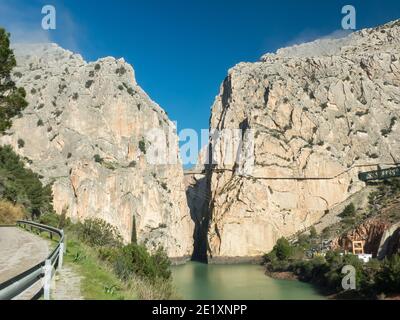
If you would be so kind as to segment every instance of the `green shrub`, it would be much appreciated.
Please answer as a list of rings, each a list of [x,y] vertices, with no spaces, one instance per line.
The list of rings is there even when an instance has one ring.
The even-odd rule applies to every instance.
[[[354,217],[356,211],[355,207],[353,203],[350,203],[349,205],[345,207],[345,208],[339,216],[342,218]]]
[[[0,146],[0,197],[14,203],[22,204],[31,215],[38,216],[47,212],[52,212],[52,196],[51,185],[43,186],[38,175],[25,167],[25,165],[18,155],[14,152],[10,146]]]
[[[302,280],[307,281],[312,281],[317,282],[316,277],[320,274],[326,263],[324,258],[319,256],[313,258],[309,260],[301,260],[294,262],[290,269],[293,272],[297,275],[301,277]]]
[[[267,265],[271,271],[282,271],[289,266],[288,260],[293,257],[295,249],[288,241],[288,240],[282,237],[277,242],[272,251],[264,256],[264,261]]]
[[[116,273],[121,279],[126,280],[133,276],[147,279],[153,282],[160,278],[166,280],[171,279],[170,262],[165,252],[162,248],[158,249],[153,255],[149,253],[144,246],[135,244],[129,244],[121,249],[114,262],[114,269]]]
[[[163,183],[162,181],[161,186],[164,190],[168,191],[168,187],[166,183],[164,181]]]
[[[142,153],[146,154],[146,145],[144,140],[143,138],[140,142],[139,140],[139,148]]]
[[[119,68],[115,70],[116,74],[120,75],[120,76],[125,74],[126,73],[126,69],[122,66]]]
[[[88,80],[85,84],[85,88],[89,89],[92,85],[94,81],[92,80]]]
[[[46,214],[42,214],[39,218],[39,223],[43,224],[57,228],[59,224],[60,219],[58,215],[54,213],[44,213]]]
[[[393,255],[393,256],[384,260],[381,271],[377,274],[376,279],[376,283],[377,287],[380,292],[389,293],[400,293],[400,255]]]
[[[18,139],[17,144],[18,144],[18,148],[20,148],[20,149],[24,147],[25,145],[25,141],[22,139]]]
[[[103,261],[105,261],[111,264],[112,265],[115,263],[120,249],[119,248],[111,247],[99,247],[98,250],[98,257]]]
[[[103,159],[99,154],[95,154],[93,158],[95,162],[100,163],[104,162],[103,161]]]
[[[42,119],[40,119],[37,121],[37,126],[40,127],[38,126],[43,126],[44,124]]]
[[[112,225],[101,219],[95,218],[97,219],[87,219],[82,223],[78,223],[76,231],[79,239],[84,242],[91,246],[95,246],[96,247],[101,246],[118,247],[122,245],[122,238],[116,227],[112,226]]]
[[[310,229],[310,238],[312,239],[316,239],[318,236],[316,229],[313,225]]]
[[[290,244],[287,239],[283,238],[279,238],[274,248],[276,255],[279,260],[286,260],[290,258],[293,252],[293,250]]]
[[[130,162],[128,166],[129,167],[131,168],[136,167],[136,163],[137,165],[136,160],[135,162],[134,160]]]

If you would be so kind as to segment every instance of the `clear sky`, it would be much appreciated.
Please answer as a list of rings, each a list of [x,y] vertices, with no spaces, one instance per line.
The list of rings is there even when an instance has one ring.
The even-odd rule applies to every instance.
[[[179,130],[186,128],[202,129],[208,127],[210,108],[228,69],[240,61],[256,61],[263,54],[291,44],[304,42],[334,33],[341,28],[341,8],[348,3],[354,5],[357,11],[357,29],[378,25],[400,17],[400,0],[394,0],[291,0],[270,1],[264,0],[130,0],[70,0],[66,1],[0,0],[0,24],[12,32],[13,40],[29,42],[52,41],[68,49],[79,52],[89,62],[105,56],[123,57],[134,66],[139,85],[158,103],[167,111],[171,119],[177,121]],[[57,30],[44,32],[41,28],[41,7],[46,4],[55,5],[57,12]]]

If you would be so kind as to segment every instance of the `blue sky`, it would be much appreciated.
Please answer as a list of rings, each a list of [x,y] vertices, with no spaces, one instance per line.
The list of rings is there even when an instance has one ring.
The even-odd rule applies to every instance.
[[[341,28],[341,8],[348,3],[354,5],[357,11],[357,29],[374,26],[400,17],[400,0],[381,0],[377,1],[355,0],[340,1],[332,0],[318,1],[282,0],[278,1],[256,0],[142,0],[87,0],[49,1],[0,0],[0,24],[12,32],[13,40],[21,42],[53,41],[68,49],[79,52],[89,62],[104,56],[123,57],[134,66],[138,82],[147,93],[168,112],[171,119],[177,121],[179,130],[186,128],[202,129],[208,127],[210,108],[228,69],[240,61],[256,61],[263,54],[290,44],[304,42],[334,33]],[[46,4],[53,4],[57,10],[57,30],[45,32],[41,28],[41,7]]]

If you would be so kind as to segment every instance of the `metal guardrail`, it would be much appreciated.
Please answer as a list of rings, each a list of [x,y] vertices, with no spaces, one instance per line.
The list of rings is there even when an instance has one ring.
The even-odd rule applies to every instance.
[[[9,300],[13,299],[27,290],[40,281],[42,282],[40,290],[32,299],[39,298],[43,293],[45,301],[50,299],[50,289],[51,279],[54,274],[56,269],[62,269],[63,257],[66,249],[64,231],[56,228],[30,221],[19,220],[21,221],[17,221],[17,226],[21,226],[25,229],[30,228],[30,230],[36,229],[45,232],[49,232],[51,238],[55,235],[60,238],[56,247],[45,260],[26,271],[0,284],[0,300]]]

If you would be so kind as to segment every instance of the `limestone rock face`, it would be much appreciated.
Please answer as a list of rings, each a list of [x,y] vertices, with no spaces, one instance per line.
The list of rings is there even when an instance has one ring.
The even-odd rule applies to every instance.
[[[380,243],[377,257],[379,258],[377,259],[382,259],[387,256],[390,256],[394,254],[398,254],[400,251],[400,223],[397,223],[393,225],[386,229],[382,236]]]
[[[222,146],[223,138],[213,139],[214,146],[213,157],[218,159],[211,176],[211,219],[208,237],[209,254],[212,258],[258,256],[270,250],[280,236],[289,236],[314,224],[330,209],[364,187],[364,183],[358,180],[359,171],[375,170],[378,164],[383,167],[400,162],[400,127],[399,123],[400,95],[400,20],[376,28],[362,30],[339,40],[321,40],[280,50],[275,54],[268,54],[262,57],[260,62],[238,64],[230,70],[213,105],[210,125],[210,129],[244,129],[251,134],[244,134],[244,140],[253,138],[253,153],[245,157],[250,160],[238,165],[226,164],[227,153]],[[241,175],[243,166],[247,166],[246,173]]]
[[[74,221],[94,217],[101,218],[118,228],[127,243],[131,240],[132,232],[136,233],[137,240],[151,249],[162,245],[170,257],[190,256],[193,249],[193,227],[186,201],[182,168],[179,157],[176,130],[164,111],[137,85],[133,68],[122,59],[104,58],[92,63],[85,62],[81,56],[65,50],[54,44],[37,45],[16,45],[14,49],[18,67],[13,71],[17,85],[26,88],[29,105],[20,119],[15,119],[8,135],[3,137],[1,143],[12,145],[19,154],[26,159],[31,169],[43,176],[44,183],[53,182],[54,208],[60,214],[64,208]],[[146,152],[151,145],[146,139],[148,130],[158,129],[165,133],[170,152],[174,160],[171,164],[153,165],[148,162]],[[20,139],[25,142],[23,147],[17,143]]]

